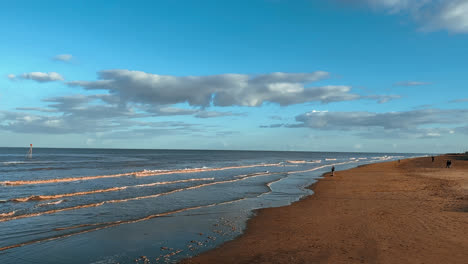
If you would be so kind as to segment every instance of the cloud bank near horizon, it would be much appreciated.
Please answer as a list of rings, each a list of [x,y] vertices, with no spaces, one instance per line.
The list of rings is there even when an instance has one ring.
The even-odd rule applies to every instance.
[[[422,109],[418,110],[395,112],[385,112],[381,113],[361,111],[338,112],[320,111],[312,111],[295,116],[296,123],[285,123],[260,126],[263,128],[275,128],[279,127],[294,128],[307,128],[315,130],[332,131],[351,131],[357,135],[366,138],[403,138],[407,137],[414,138],[437,137],[447,134],[453,134],[457,132],[465,133],[468,129],[459,125],[464,125],[461,120],[468,120],[468,109]]]

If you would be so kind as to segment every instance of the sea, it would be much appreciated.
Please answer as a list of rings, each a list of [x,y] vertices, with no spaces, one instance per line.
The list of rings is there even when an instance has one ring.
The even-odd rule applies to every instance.
[[[247,151],[187,150],[105,149],[95,149],[35,148],[31,158],[27,157],[28,148],[0,148],[0,263],[38,263],[42,264],[69,263],[174,263],[218,246],[240,235],[245,230],[247,220],[255,215],[257,209],[288,205],[314,193],[308,187],[334,166],[337,172],[365,164],[422,156],[425,154],[372,153]]]

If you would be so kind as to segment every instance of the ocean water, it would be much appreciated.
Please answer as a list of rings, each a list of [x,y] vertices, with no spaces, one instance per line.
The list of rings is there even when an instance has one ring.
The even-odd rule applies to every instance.
[[[217,246],[241,234],[247,221],[254,213],[255,209],[287,205],[313,193],[305,187],[313,183],[333,166],[339,171],[364,164],[420,156],[420,154],[299,152],[237,151],[161,150],[83,149],[60,149],[40,148],[34,149],[32,159],[25,159],[27,148],[0,148],[0,263],[173,263]]]

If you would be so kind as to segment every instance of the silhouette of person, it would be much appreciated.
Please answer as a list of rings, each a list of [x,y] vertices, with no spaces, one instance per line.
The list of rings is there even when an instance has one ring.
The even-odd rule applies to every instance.
[[[331,172],[331,176],[334,176],[335,167],[333,166],[332,165]]]
[[[432,158],[432,162],[434,162],[435,159],[433,155],[431,158]]]
[[[446,168],[450,168],[451,166],[451,162],[452,164],[451,160],[447,160],[446,164]]]

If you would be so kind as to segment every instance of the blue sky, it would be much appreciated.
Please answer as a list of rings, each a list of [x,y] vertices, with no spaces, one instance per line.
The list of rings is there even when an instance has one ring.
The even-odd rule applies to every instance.
[[[60,1],[18,1],[3,1],[0,16],[0,146],[26,146],[30,143],[43,147],[219,149],[328,151],[450,152],[465,151],[468,147],[468,91],[466,86],[468,66],[468,0],[420,0],[291,1],[271,0],[227,1]]]

